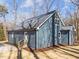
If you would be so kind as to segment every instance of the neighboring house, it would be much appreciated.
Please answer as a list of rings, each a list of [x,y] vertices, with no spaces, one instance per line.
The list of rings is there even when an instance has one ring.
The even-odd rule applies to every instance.
[[[10,42],[14,43],[18,43],[19,40],[23,40],[22,39],[27,41],[26,45],[27,43],[29,47],[33,49],[37,49],[44,48],[52,46],[57,45],[59,44],[61,37],[60,39],[61,35],[61,32],[60,31],[62,26],[64,26],[64,24],[60,18],[59,17],[56,11],[55,10],[50,12],[49,12],[46,14],[45,14],[35,17],[25,20],[22,24],[23,29],[20,29],[16,30],[8,31],[9,37],[9,42],[12,43]]]

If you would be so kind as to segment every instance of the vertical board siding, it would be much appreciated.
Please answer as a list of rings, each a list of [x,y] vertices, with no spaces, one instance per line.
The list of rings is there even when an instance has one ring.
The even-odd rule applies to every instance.
[[[67,27],[62,27],[61,31],[61,35],[60,44],[67,45],[73,45],[74,44],[74,40],[73,33],[74,35],[73,31],[74,32],[73,26],[65,26]]]
[[[52,18],[51,18],[45,22],[36,33],[37,39],[36,37],[37,41],[37,48],[45,48],[51,46],[52,46],[53,42],[52,44]]]
[[[24,39],[24,34],[22,33],[18,33],[16,34],[15,32],[15,36],[16,44],[18,44],[18,40],[19,41]]]
[[[66,31],[62,30],[61,33],[61,38],[62,36],[61,40],[61,44],[64,45],[69,45],[69,31]]]
[[[58,45],[59,43],[59,37],[60,33],[59,35],[60,31],[60,27],[59,24],[55,24],[55,33],[54,34],[55,38],[54,36],[55,41],[54,45]]]
[[[57,29],[57,24],[55,24],[55,35],[54,33],[55,37],[55,44],[53,45],[58,45],[58,41],[57,43],[58,39],[58,35],[57,37],[58,31],[57,33],[58,27]]]
[[[35,32],[36,31],[27,33],[28,35],[28,46],[33,49],[35,49],[36,44],[35,43]]]
[[[8,33],[8,35],[9,43],[14,44],[18,44],[18,40],[19,41],[24,39],[24,33],[22,32],[17,32],[19,33],[15,32],[12,32]]]
[[[10,33],[8,33],[8,39],[9,43],[14,44],[14,36],[12,32]]]
[[[54,45],[58,45],[59,43],[59,37],[60,33],[59,35],[60,29],[60,27],[61,23],[60,25],[61,22],[57,16],[57,14],[55,14],[54,18],[55,16],[54,23]]]

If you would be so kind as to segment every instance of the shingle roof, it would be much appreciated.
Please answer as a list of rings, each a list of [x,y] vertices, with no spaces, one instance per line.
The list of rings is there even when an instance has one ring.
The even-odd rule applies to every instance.
[[[55,11],[56,10],[49,12],[45,14],[35,17],[30,18],[24,21],[23,22],[23,27],[27,29],[29,28],[29,24],[30,24],[32,28],[36,28],[42,23],[50,16],[52,16]]]

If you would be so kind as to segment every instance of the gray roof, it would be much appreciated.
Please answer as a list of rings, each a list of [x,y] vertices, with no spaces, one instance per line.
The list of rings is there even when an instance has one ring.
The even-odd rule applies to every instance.
[[[27,29],[29,28],[29,26],[30,24],[32,28],[36,28],[42,24],[42,22],[43,24],[45,20],[54,14],[55,10],[50,12],[49,12],[45,14],[35,17],[30,18],[25,20],[26,21],[21,22],[23,23],[23,27]]]
[[[23,25],[21,26],[19,26],[14,29],[15,30],[21,30],[26,31],[27,29],[27,31],[31,30],[29,31],[39,29],[39,27],[41,27],[53,14],[57,13],[55,9],[54,11],[49,12],[45,14],[43,14],[39,16],[33,17],[25,20],[19,25]],[[59,18],[58,15],[57,18]],[[61,19],[60,21],[62,22]],[[31,24],[31,29],[30,27]]]

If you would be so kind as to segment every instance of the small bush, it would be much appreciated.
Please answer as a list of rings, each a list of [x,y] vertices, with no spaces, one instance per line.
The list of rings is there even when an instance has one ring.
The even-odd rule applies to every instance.
[[[0,41],[1,41],[5,40],[5,36],[3,27],[0,23]]]

